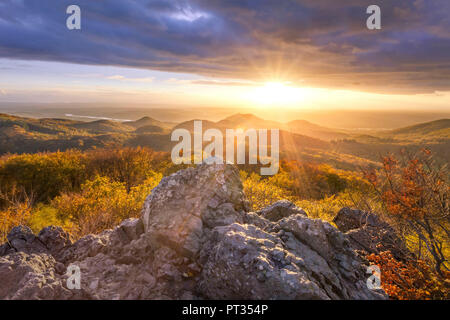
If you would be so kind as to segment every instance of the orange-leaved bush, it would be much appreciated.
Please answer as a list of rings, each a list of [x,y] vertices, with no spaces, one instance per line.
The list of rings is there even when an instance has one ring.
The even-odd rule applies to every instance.
[[[444,299],[450,299],[450,272],[443,271],[444,279],[438,278],[431,268],[422,260],[413,260],[404,262],[396,260],[393,256],[390,251],[384,251],[377,255],[371,254],[365,257],[372,263],[376,265],[380,268],[381,274],[381,281],[382,287],[391,299],[406,300]]]
[[[398,231],[402,231],[404,238],[410,241],[410,245],[418,259],[423,259],[432,262],[435,270],[442,279],[445,271],[449,271],[450,240],[449,183],[448,171],[446,165],[439,165],[434,161],[431,153],[427,150],[423,150],[414,156],[404,153],[402,158],[398,159],[392,155],[383,158],[383,166],[379,173],[374,170],[366,170],[365,175],[385,207],[388,218],[395,224]]]

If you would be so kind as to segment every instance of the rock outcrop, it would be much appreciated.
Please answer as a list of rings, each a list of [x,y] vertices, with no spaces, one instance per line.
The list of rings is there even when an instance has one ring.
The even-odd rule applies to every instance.
[[[115,228],[96,235],[89,235],[73,243],[61,228],[48,227],[35,236],[26,227],[14,228],[8,237],[8,243],[0,247],[0,299],[386,299],[385,292],[369,290],[366,284],[367,274],[364,260],[351,248],[349,237],[325,221],[307,218],[306,212],[287,201],[279,202],[256,213],[249,211],[237,169],[229,165],[205,165],[186,169],[163,179],[146,200],[140,219],[127,219]],[[74,266],[80,270],[80,289],[69,289],[67,283],[73,276],[65,271]]]
[[[364,254],[368,254],[373,253],[377,254],[383,251],[390,251],[397,260],[406,260],[410,258],[412,254],[407,248],[405,244],[397,235],[394,229],[387,223],[381,220],[376,214],[346,207],[340,210],[333,221],[337,226],[340,231],[345,232],[348,237],[353,248],[360,251]]]
[[[258,212],[259,215],[266,219],[271,221],[276,222],[286,217],[297,214],[304,215],[306,218],[307,214],[303,209],[299,208],[289,201],[285,200],[281,200],[276,202],[273,204],[265,208]]]

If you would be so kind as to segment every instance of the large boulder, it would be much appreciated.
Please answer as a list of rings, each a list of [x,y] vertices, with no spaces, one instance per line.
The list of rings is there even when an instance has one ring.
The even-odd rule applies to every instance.
[[[158,186],[154,189],[145,202],[142,218],[146,232],[151,234],[155,241],[168,246],[184,255],[195,256],[199,251],[204,227],[209,228],[221,225],[228,225],[235,222],[242,223],[244,212],[247,207],[238,170],[232,165],[210,165],[204,164],[196,168],[188,168],[163,179]]]
[[[346,207],[340,210],[333,221],[341,231],[346,233],[353,248],[360,251],[364,254],[368,254],[373,253],[378,254],[383,251],[390,251],[397,260],[406,260],[412,257],[411,253],[407,248],[404,242],[398,236],[392,226],[380,219],[379,215],[359,210]]]
[[[333,221],[342,232],[347,232],[351,230],[360,228],[367,225],[376,227],[383,228],[389,227],[389,225],[380,220],[378,216],[372,213],[371,213],[356,209],[352,209],[348,207],[344,207],[338,212]]]
[[[8,244],[13,250],[17,252],[34,253],[44,253],[48,251],[46,246],[42,243],[38,237],[36,237],[30,228],[26,226],[21,225],[13,228],[7,236]]]
[[[73,243],[62,230],[53,227],[45,229],[34,239],[28,230],[13,233],[42,244],[44,251],[19,252],[3,249],[4,256],[0,260],[0,280],[2,287],[0,298],[59,299],[385,299],[385,292],[369,290],[366,284],[367,276],[365,263],[349,245],[349,237],[328,223],[321,220],[308,218],[305,212],[289,202],[280,202],[257,213],[249,212],[237,168],[230,165],[204,165],[193,168],[185,169],[163,179],[145,202],[141,219],[128,219],[115,228],[96,235],[88,235]],[[81,290],[68,290],[66,283],[68,276],[66,271],[69,266],[79,267]],[[39,293],[38,287],[47,288]]]
[[[50,226],[45,228],[40,231],[37,237],[41,243],[45,246],[49,253],[54,257],[59,260],[62,254],[64,254],[64,249],[68,246],[72,244],[70,235],[66,232],[60,227]]]
[[[52,255],[55,258],[59,260],[60,256],[64,251],[67,246],[71,245],[70,235],[60,227],[50,226],[41,230],[38,235],[35,235],[29,227],[21,225],[16,227],[15,227],[8,233],[7,238],[8,241],[4,244],[0,246],[0,257],[16,252],[23,252],[29,254],[39,254],[44,253]]]
[[[303,209],[299,208],[291,202],[286,200],[280,200],[269,206],[259,211],[258,214],[266,219],[275,222],[281,220],[281,219],[292,215],[299,214],[306,216],[308,215]]]

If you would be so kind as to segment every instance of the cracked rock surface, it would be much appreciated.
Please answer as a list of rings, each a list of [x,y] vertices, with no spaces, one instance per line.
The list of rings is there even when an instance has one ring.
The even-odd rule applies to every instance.
[[[37,236],[24,226],[14,228],[8,236],[8,242],[0,247],[0,299],[387,299],[385,292],[369,290],[366,285],[367,274],[365,262],[350,245],[349,237],[325,221],[308,218],[306,212],[287,201],[281,201],[256,213],[249,211],[237,168],[230,165],[204,165],[186,169],[164,178],[146,199],[140,219],[126,219],[116,228],[94,235],[88,235],[72,244],[68,234],[58,227],[46,227]],[[66,269],[71,265],[80,268],[80,289],[68,289]]]

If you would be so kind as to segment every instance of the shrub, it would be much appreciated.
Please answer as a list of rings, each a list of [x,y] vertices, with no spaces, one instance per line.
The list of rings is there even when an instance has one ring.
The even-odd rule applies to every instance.
[[[85,170],[85,163],[83,154],[78,151],[68,151],[63,152],[32,154],[14,155],[5,158],[0,164],[0,180],[1,192],[8,193],[16,188],[21,188],[28,194],[33,194],[37,202],[49,200],[63,192],[77,189],[85,179],[86,175]]]
[[[406,300],[441,299],[450,299],[450,272],[444,271],[444,278],[435,277],[437,276],[424,261],[420,260],[401,262],[396,260],[389,251],[379,253],[379,255],[372,254],[366,257],[371,263],[376,264],[380,268],[382,288],[384,289],[391,299]]]
[[[448,172],[446,166],[437,166],[433,160],[431,153],[427,150],[423,150],[422,152],[413,156],[405,153],[400,160],[391,155],[383,158],[383,169],[379,173],[373,170],[366,170],[365,174],[382,203],[389,217],[396,225],[397,229],[402,231],[407,237],[413,235],[419,249],[415,252],[418,257],[433,261],[435,271],[443,277],[443,270],[449,270],[448,260],[450,252],[450,225],[449,194],[450,186],[448,180]]]
[[[255,173],[251,173],[250,176],[245,172],[241,170],[241,178],[243,182],[244,193],[245,193],[250,203],[252,210],[256,211],[265,207],[279,200],[285,199],[292,200],[292,196],[290,196],[289,192],[284,189],[277,186],[272,182],[271,178],[266,179],[262,179],[261,176]]]
[[[19,203],[9,206],[8,208],[0,212],[0,244],[7,240],[6,236],[13,227],[20,225],[26,225],[31,215],[31,209],[29,205],[25,203]]]
[[[132,187],[128,193],[125,183],[114,181],[107,177],[98,176],[93,179],[86,182],[81,188],[81,193],[67,193],[57,197],[51,201],[50,205],[57,210],[57,219],[63,222],[71,228],[70,232],[77,238],[90,233],[97,233],[103,230],[111,228],[118,224],[123,220],[127,218],[139,216],[144,201],[146,197],[162,178],[161,174],[156,173],[152,176],[148,176],[146,180],[139,186]]]

